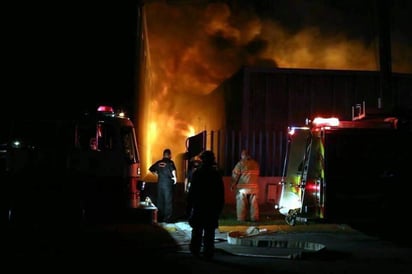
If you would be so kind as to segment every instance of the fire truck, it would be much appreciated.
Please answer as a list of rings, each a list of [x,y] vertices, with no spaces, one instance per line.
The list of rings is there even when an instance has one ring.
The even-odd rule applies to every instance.
[[[275,208],[285,217],[285,221],[290,225],[294,225],[298,222],[319,221],[357,222],[376,221],[384,215],[394,216],[394,212],[406,206],[407,192],[403,187],[408,174],[412,135],[410,129],[406,130],[400,127],[398,118],[384,115],[366,115],[364,108],[356,116],[352,114],[352,120],[346,121],[340,120],[336,117],[316,117],[310,121],[306,121],[302,126],[288,126],[287,145],[283,168],[283,172],[280,184],[281,189],[279,201]]]
[[[138,208],[140,204],[140,200],[138,184],[140,176],[140,158],[133,122],[121,112],[116,113],[111,106],[99,106],[96,112],[85,113],[70,119],[56,119],[48,117],[44,119],[21,119],[13,122],[8,134],[8,143],[3,145],[2,156],[2,169],[3,185],[7,198],[2,207],[2,220],[17,223],[21,222],[28,223],[66,221],[111,222],[116,221],[124,215],[127,210]]]

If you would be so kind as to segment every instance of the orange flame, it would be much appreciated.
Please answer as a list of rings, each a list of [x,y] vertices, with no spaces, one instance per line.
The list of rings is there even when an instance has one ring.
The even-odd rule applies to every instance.
[[[174,156],[186,152],[185,143],[187,138],[203,130],[219,129],[222,124],[224,108],[218,98],[211,96],[211,92],[221,83],[245,65],[269,65],[273,67],[294,68],[348,69],[355,70],[378,70],[376,46],[367,45],[360,41],[350,39],[343,32],[334,36],[324,36],[319,29],[314,27],[302,29],[293,33],[273,20],[263,20],[251,12],[234,13],[225,3],[213,3],[198,5],[174,5],[159,1],[145,4],[144,11],[147,27],[143,34],[146,45],[146,85],[140,97],[140,105],[139,130],[145,132],[140,139],[143,154],[142,173],[144,175],[149,165],[162,156],[163,148],[171,148]],[[399,69],[412,71],[412,66],[393,63],[393,71]],[[397,56],[395,52],[394,62],[403,60]]]

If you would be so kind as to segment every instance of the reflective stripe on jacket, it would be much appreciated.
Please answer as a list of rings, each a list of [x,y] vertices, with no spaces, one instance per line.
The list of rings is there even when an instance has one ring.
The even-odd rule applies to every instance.
[[[232,184],[236,184],[237,189],[247,188],[252,190],[254,189],[258,192],[258,183],[260,172],[260,168],[259,164],[256,160],[249,158],[250,159],[241,160],[236,164],[232,172]]]

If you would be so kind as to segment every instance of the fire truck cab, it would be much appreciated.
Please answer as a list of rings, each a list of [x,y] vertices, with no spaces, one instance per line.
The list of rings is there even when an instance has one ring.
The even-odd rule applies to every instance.
[[[140,158],[136,138],[134,125],[130,119],[121,113],[116,113],[111,106],[99,106],[96,112],[87,113],[66,119],[62,119],[50,116],[43,119],[35,118],[14,121],[9,133],[9,140],[2,152],[4,167],[2,174],[7,201],[2,209],[2,220],[7,219],[11,222],[30,222],[69,221],[112,222],[121,217],[125,210],[139,207],[140,201],[138,186],[140,175]]]
[[[81,190],[82,198],[83,213],[86,219],[95,218],[101,219],[109,215],[116,215],[123,210],[129,208],[137,208],[140,204],[140,194],[138,188],[138,181],[140,177],[140,158],[136,138],[134,125],[129,118],[122,113],[115,113],[112,107],[108,106],[99,106],[96,113],[87,114],[77,121],[74,128],[74,146],[69,155],[68,168],[71,174],[83,181]]]
[[[397,118],[387,117],[368,119],[354,119],[350,121],[341,121],[335,117],[322,118],[318,117],[303,126],[292,126],[288,127],[287,146],[281,183],[281,191],[279,202],[275,208],[282,214],[289,225],[293,225],[297,222],[307,222],[311,220],[348,221],[375,219],[384,212],[389,213],[395,209],[395,204],[400,202],[400,186],[404,180],[407,170],[407,164],[411,150],[411,136],[410,132],[399,130],[397,126]]]

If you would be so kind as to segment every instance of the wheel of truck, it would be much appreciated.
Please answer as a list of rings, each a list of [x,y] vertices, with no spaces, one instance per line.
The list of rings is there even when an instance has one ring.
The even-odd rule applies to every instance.
[[[296,216],[294,215],[287,215],[285,218],[286,223],[289,225],[294,226],[296,222]]]

